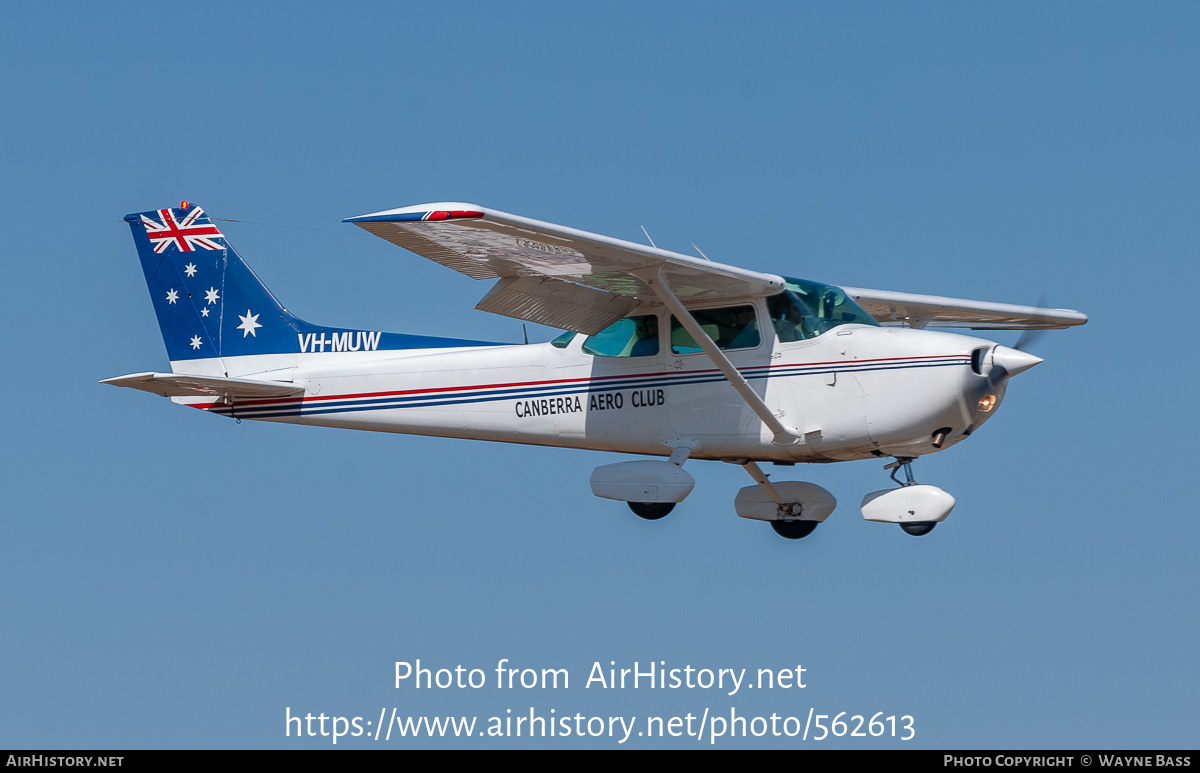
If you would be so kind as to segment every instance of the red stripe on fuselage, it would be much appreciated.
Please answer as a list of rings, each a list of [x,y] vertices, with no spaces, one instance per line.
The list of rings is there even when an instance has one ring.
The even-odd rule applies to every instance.
[[[688,376],[719,373],[719,368],[683,371],[663,371],[648,373],[567,379],[504,383],[376,392],[297,397],[265,398],[256,400],[238,401],[237,406],[248,407],[292,403],[299,399],[300,403],[319,403],[323,401],[434,394],[522,387],[532,387],[653,378],[665,376]],[[888,362],[957,359],[969,359],[969,355],[932,355],[928,356],[883,358],[860,360],[784,364],[743,368],[739,372],[766,370],[781,368],[814,367],[837,365],[857,365]],[[205,409],[226,403],[190,404],[194,408]]]

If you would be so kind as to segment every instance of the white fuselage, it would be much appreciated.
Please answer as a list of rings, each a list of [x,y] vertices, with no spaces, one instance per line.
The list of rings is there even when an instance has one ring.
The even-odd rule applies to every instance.
[[[978,370],[993,342],[950,333],[848,324],[809,340],[784,343],[769,335],[756,348],[728,352],[729,358],[780,421],[796,430],[801,439],[793,445],[775,445],[770,431],[704,353],[674,354],[668,351],[647,357],[604,357],[585,354],[581,335],[562,347],[546,344],[346,353],[316,353],[188,362],[189,370],[222,371],[225,375],[288,380],[305,388],[303,396],[237,402],[235,406],[203,399],[175,398],[178,402],[240,418],[414,434],[442,436],[664,456],[682,442],[691,444],[693,458],[799,462],[839,461],[885,456],[915,456],[935,452],[934,434],[944,432],[943,449],[964,438],[995,412],[977,407],[985,392],[1003,398],[1003,385],[992,385]]]

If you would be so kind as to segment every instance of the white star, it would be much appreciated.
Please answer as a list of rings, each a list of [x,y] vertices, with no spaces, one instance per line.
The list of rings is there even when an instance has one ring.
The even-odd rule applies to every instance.
[[[178,297],[178,293],[175,289],[170,289],[165,299],[168,300],[169,304],[176,304]]]
[[[191,340],[191,345],[194,350],[198,350],[201,346],[201,340],[199,336],[193,336]]]
[[[206,317],[209,315],[210,311],[207,307],[203,307],[200,312],[202,316],[202,317]]]
[[[242,329],[244,338],[251,335],[256,336],[256,329],[263,326],[256,321],[260,315],[255,313],[253,316],[248,308],[246,316],[238,315],[239,319],[241,319],[243,324],[238,326],[237,329]]]
[[[208,304],[215,304],[219,297],[218,291],[214,288],[210,288],[206,293],[206,300]]]
[[[185,272],[187,277],[191,278],[197,273],[197,269],[194,263],[189,263],[185,268]]]

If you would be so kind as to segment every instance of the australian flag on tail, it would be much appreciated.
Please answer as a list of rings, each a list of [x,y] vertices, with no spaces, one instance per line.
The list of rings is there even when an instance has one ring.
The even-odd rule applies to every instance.
[[[319,355],[346,352],[477,346],[486,342],[324,327],[311,324],[288,312],[263,284],[200,207],[185,202],[179,207],[125,215],[137,248],[168,355],[172,362],[269,354]],[[245,370],[241,368],[223,368],[227,372]],[[175,366],[176,373],[187,369]]]

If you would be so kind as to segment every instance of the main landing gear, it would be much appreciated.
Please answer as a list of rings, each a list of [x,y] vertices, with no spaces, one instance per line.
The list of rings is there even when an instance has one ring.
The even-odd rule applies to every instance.
[[[725,461],[742,466],[757,484],[741,489],[735,499],[735,508],[739,517],[769,522],[774,532],[784,538],[791,540],[801,539],[811,534],[836,508],[836,500],[832,494],[816,484],[796,481],[786,481],[773,483],[754,461],[746,459],[726,459]]]
[[[695,445],[694,441],[681,440],[669,444],[673,451],[667,461],[655,460],[643,460],[623,462],[601,466],[594,470],[591,480],[592,491],[596,496],[625,502],[631,511],[640,518],[652,521],[661,519],[670,513],[678,502],[683,501],[694,487],[694,478],[681,468]]]

